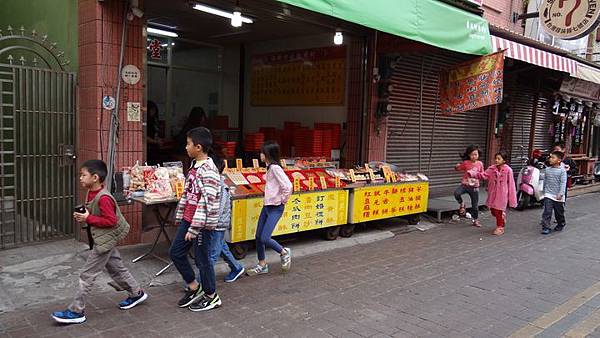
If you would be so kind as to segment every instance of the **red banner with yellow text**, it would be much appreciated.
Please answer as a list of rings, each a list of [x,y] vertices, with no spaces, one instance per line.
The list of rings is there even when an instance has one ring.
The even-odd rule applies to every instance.
[[[504,51],[502,51],[459,64],[441,73],[440,78],[440,104],[443,115],[450,115],[475,109],[481,107],[496,104],[502,102],[503,94],[503,83]]]

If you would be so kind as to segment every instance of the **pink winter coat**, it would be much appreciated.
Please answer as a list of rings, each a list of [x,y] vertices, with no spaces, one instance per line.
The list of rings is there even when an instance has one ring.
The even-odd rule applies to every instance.
[[[503,165],[499,170],[497,166],[493,165],[488,168],[485,172],[481,173],[474,170],[468,171],[473,177],[481,179],[488,180],[488,188],[487,186],[488,195],[486,205],[490,208],[504,211],[508,207],[515,208],[517,205],[516,188],[512,169],[507,165]]]

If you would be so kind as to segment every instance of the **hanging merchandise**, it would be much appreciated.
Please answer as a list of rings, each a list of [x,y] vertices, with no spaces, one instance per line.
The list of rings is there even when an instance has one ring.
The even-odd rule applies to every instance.
[[[561,100],[559,96],[555,96],[554,101],[553,107],[552,110],[553,115],[559,115],[561,107]]]
[[[554,141],[555,143],[564,141],[565,127],[565,119],[566,118],[562,117],[556,121],[554,125]]]

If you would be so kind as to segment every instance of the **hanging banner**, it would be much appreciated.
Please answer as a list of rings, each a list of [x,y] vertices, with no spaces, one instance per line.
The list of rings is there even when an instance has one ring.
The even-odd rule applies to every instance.
[[[440,74],[440,104],[443,115],[451,115],[456,113],[463,112],[486,106],[501,103],[503,96],[503,79],[504,51],[502,51],[459,64],[445,71]]]
[[[252,63],[251,102],[252,106],[299,106],[322,105],[343,105],[345,96],[346,54],[346,46],[335,46],[282,52],[253,56]]]

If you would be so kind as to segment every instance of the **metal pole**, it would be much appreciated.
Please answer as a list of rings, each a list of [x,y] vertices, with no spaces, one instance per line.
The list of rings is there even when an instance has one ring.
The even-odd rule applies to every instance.
[[[424,62],[425,57],[423,57],[421,62],[420,83],[419,106],[419,118],[418,141],[419,156],[418,161],[418,171],[421,172],[421,159],[422,147],[421,143],[422,139],[422,129],[423,107],[423,103],[424,79],[423,81],[424,73],[423,75],[424,69]]]
[[[125,1],[125,7],[123,15],[123,22],[119,63],[116,76],[117,84],[115,99],[116,102],[115,107],[111,114],[111,121],[109,133],[108,168],[108,173],[106,183],[106,190],[111,191],[113,181],[115,161],[116,161],[116,149],[118,140],[119,118],[120,101],[121,81],[121,70],[123,66],[123,62],[125,50],[127,31],[128,26],[127,13],[129,4]]]

